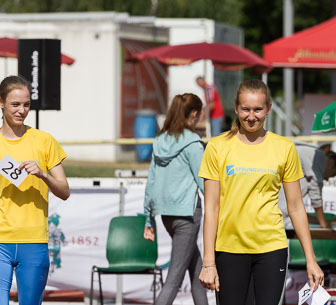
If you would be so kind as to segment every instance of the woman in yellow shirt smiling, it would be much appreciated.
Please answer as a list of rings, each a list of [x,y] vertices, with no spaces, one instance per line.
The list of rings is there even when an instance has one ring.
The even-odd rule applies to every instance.
[[[316,261],[312,245],[307,218],[301,195],[299,179],[303,177],[300,161],[294,145],[291,141],[264,129],[264,122],[271,109],[271,98],[267,86],[259,80],[246,80],[238,87],[235,103],[235,112],[237,117],[230,131],[210,140],[206,148],[200,169],[199,176],[204,178],[205,188],[204,248],[203,268],[199,277],[204,287],[217,290],[220,305],[245,305],[250,278],[253,278],[256,305],[276,305],[281,304],[285,283],[288,253],[288,245],[281,212],[278,206],[278,196],[282,182],[285,190],[289,214],[304,251],[307,263],[307,271],[311,289],[316,289],[319,284],[323,285],[324,276]]]

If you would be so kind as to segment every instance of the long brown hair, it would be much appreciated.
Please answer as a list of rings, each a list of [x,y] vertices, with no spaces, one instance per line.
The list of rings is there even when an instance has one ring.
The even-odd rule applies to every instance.
[[[269,89],[265,83],[260,80],[256,79],[252,79],[250,80],[246,80],[241,83],[238,88],[237,91],[234,103],[235,104],[235,108],[238,108],[239,104],[240,104],[239,97],[241,93],[245,91],[256,92],[258,91],[265,94],[266,98],[266,106],[270,108],[271,102],[271,98]],[[240,122],[238,117],[236,117],[229,132],[227,133],[227,137],[230,138],[237,134],[240,128]]]
[[[194,131],[192,126],[189,124],[188,120],[190,115],[193,111],[197,111],[200,115],[203,105],[201,99],[197,95],[190,93],[185,93],[182,95],[176,95],[173,100],[167,114],[166,119],[162,128],[159,133],[160,135],[166,132],[170,135],[174,135],[177,139],[184,131],[184,129],[188,129]]]

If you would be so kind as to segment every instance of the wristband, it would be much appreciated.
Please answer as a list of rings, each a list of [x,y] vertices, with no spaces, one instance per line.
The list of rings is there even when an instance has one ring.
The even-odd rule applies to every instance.
[[[212,264],[210,265],[202,265],[202,268],[209,268],[213,267],[216,268],[216,264]]]

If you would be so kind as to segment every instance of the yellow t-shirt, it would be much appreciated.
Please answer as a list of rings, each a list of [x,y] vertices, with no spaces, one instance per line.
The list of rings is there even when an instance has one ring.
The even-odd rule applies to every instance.
[[[0,243],[48,243],[48,187],[42,180],[32,175],[28,175],[27,177],[18,188],[0,174]],[[25,133],[19,140],[8,140],[0,134],[0,161],[7,154],[19,162],[30,160],[36,161],[41,169],[46,171],[57,165],[67,156],[57,141],[49,134],[26,126],[28,127]]]
[[[289,182],[296,181],[303,177],[299,156],[293,143],[289,140],[268,131],[263,143],[255,145],[249,145],[242,142],[235,136],[229,139],[223,134],[210,140],[205,151],[200,169],[199,176],[208,179],[220,181],[220,206],[215,250],[233,253],[263,253],[288,247],[287,240],[283,224],[282,214],[278,206],[278,196],[282,181]]]

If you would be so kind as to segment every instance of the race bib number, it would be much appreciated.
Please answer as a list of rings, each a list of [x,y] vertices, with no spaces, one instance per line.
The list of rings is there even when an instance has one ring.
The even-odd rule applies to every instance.
[[[314,292],[310,289],[308,283],[306,283],[304,287],[298,292],[299,296],[299,301],[298,305],[308,304],[311,305],[324,305],[329,300],[330,296],[328,292],[320,285],[319,285],[317,290]]]
[[[311,300],[313,292],[314,291],[310,290],[309,285],[306,283],[304,287],[298,292],[299,296],[299,305],[308,304],[306,303],[311,304]]]
[[[13,184],[17,187],[23,182],[28,175],[28,174],[25,169],[21,170],[18,169],[20,163],[18,162],[8,155],[6,155],[0,162],[0,174],[10,181]]]

